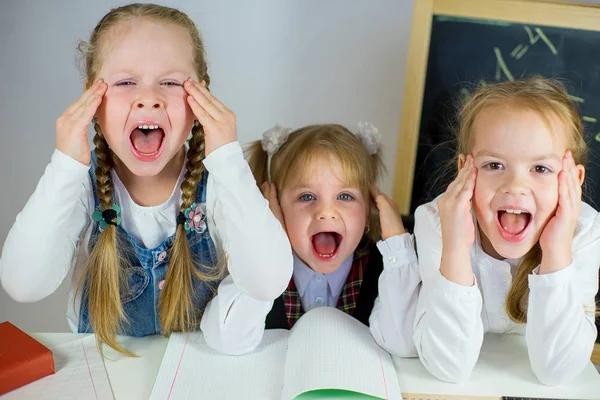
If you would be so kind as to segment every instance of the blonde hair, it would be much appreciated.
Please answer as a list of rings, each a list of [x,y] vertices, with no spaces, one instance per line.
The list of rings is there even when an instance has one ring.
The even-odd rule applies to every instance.
[[[369,249],[369,245],[380,238],[380,226],[377,214],[373,212],[374,205],[371,200],[370,187],[376,183],[383,167],[379,152],[369,155],[361,140],[343,126],[335,124],[305,126],[290,133],[288,138],[272,157],[270,166],[271,182],[275,184],[280,195],[287,186],[302,178],[307,165],[317,159],[324,157],[331,157],[340,162],[344,174],[345,184],[359,187],[367,205],[369,229],[364,235],[356,251],[356,257],[364,255]],[[256,181],[259,185],[268,180],[268,154],[263,150],[261,140],[251,143],[246,149],[246,155]]]
[[[89,321],[99,341],[126,355],[134,355],[118,343],[115,336],[128,321],[123,309],[120,294],[127,290],[127,263],[123,256],[121,246],[117,245],[117,227],[109,224],[100,234],[87,262],[78,290],[84,286],[88,297]],[[182,224],[178,224],[174,244],[170,251],[170,263],[159,301],[159,310],[162,332],[168,336],[171,332],[193,330],[197,328],[202,311],[195,303],[194,278],[210,283],[219,280],[223,273],[223,264],[205,268],[206,272],[201,272],[198,264],[192,258],[186,233]],[[87,87],[95,81],[102,64],[102,56],[110,41],[109,35],[115,27],[127,22],[132,23],[141,19],[180,27],[187,32],[192,50],[192,61],[200,81],[205,81],[207,89],[210,82],[205,58],[204,47],[197,28],[192,20],[184,13],[176,9],[153,4],[142,4],[136,3],[113,9],[100,20],[91,35],[89,43],[81,42],[78,47],[82,55]],[[192,129],[192,135],[187,153],[186,173],[181,185],[182,199],[181,208],[182,212],[195,201],[196,188],[203,172],[204,146],[204,132],[201,125],[195,125]],[[95,133],[94,142],[98,166],[96,170],[97,195],[103,210],[112,208],[112,193],[113,187],[110,171],[113,166],[113,155],[105,139],[99,124],[94,122]]]
[[[495,107],[505,106],[534,111],[542,117],[549,126],[552,117],[557,117],[566,127],[567,148],[572,152],[576,164],[585,164],[587,149],[584,137],[584,128],[576,107],[562,83],[556,80],[537,76],[516,81],[493,84],[478,88],[464,103],[459,113],[459,124],[457,142],[457,156],[470,154],[473,146],[474,138],[473,126],[477,118],[483,110]],[[534,247],[522,257],[518,264],[516,274],[506,299],[506,310],[509,317],[517,323],[526,323],[527,299],[529,291],[528,282],[528,276],[541,262],[542,252],[538,242]]]

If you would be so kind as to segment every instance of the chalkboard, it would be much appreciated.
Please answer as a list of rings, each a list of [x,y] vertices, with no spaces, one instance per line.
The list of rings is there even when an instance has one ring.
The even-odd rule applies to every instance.
[[[431,199],[443,191],[452,177],[445,178],[439,173],[455,151],[453,124],[457,108],[461,101],[480,85],[534,75],[558,78],[564,82],[578,107],[584,123],[586,139],[590,149],[586,171],[586,184],[584,200],[598,208],[600,202],[600,32],[497,21],[441,16],[433,16],[427,68],[410,209],[412,214],[417,206]]]

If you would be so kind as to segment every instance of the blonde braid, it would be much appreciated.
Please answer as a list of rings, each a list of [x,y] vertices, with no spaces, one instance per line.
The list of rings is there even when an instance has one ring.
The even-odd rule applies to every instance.
[[[98,340],[98,344],[104,343],[120,353],[130,356],[136,356],[118,343],[116,336],[122,323],[126,323],[127,319],[121,301],[120,292],[121,286],[125,285],[127,280],[123,278],[124,270],[121,266],[121,258],[118,251],[116,230],[116,226],[108,223],[99,236],[86,263],[84,278],[87,283],[89,320]],[[113,188],[110,171],[113,166],[112,152],[102,134],[100,125],[95,121],[94,126],[96,133],[94,138],[95,150],[98,166],[95,172],[96,176],[97,192],[102,208],[106,210],[112,208],[112,192]]]
[[[196,266],[192,257],[185,229],[183,224],[178,224],[174,243],[171,252],[170,264],[167,273],[164,286],[159,299],[159,310],[163,334],[167,335],[175,331],[187,331],[196,329],[202,312],[194,303],[195,292],[194,287],[194,277],[204,282],[211,282],[218,281],[222,275],[221,267],[217,266],[208,268],[208,273],[201,272]],[[187,154],[186,173],[181,186],[182,198],[181,213],[194,203],[197,186],[201,178],[204,167],[202,162],[205,155],[204,132],[201,125],[196,125],[192,130],[192,136]]]
[[[95,151],[98,166],[95,171],[97,187],[97,194],[100,200],[102,208],[106,210],[112,207],[112,181],[110,171],[113,167],[112,153],[106,141],[102,135],[101,127],[98,122],[94,122],[94,127],[96,134],[93,140],[95,147]]]
[[[205,148],[203,127],[199,124],[192,127],[192,136],[189,142],[189,148],[187,152],[187,156],[186,171],[184,179],[181,185],[182,199],[181,210],[182,212],[192,204],[195,200],[195,196],[197,185],[201,178],[204,167],[202,162],[205,156]]]

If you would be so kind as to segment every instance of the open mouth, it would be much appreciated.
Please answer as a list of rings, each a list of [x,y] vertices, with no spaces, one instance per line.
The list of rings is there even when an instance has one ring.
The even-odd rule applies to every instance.
[[[311,239],[314,253],[321,259],[325,261],[334,259],[337,254],[341,243],[343,239],[342,235],[341,235],[336,232],[320,232],[314,235],[313,235]]]
[[[531,224],[532,218],[532,214],[527,211],[519,209],[506,208],[508,209],[502,209],[497,211],[496,220],[499,232],[503,239],[510,242],[519,242],[525,237]]]
[[[149,125],[139,125],[130,133],[130,140],[131,150],[137,159],[148,162],[157,159],[160,155],[164,147],[165,139],[165,134],[163,129],[157,124]]]

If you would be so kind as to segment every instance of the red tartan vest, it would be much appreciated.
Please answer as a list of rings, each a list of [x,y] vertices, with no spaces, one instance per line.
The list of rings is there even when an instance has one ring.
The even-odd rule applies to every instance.
[[[374,245],[371,253],[354,260],[335,307],[368,325],[368,317],[378,293],[377,288],[378,278],[383,268],[381,255]],[[295,323],[304,313],[299,294],[292,277],[287,288],[279,298],[275,300],[274,305],[266,320],[266,329],[291,329]],[[360,310],[357,316],[357,308]]]

